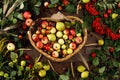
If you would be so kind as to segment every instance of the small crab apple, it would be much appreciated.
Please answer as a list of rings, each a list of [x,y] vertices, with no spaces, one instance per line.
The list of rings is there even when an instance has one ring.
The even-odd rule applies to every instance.
[[[40,30],[36,30],[35,34],[36,33],[38,36],[40,34]]]
[[[82,65],[79,65],[77,68],[78,73],[79,72],[81,72],[85,71],[86,68]]]
[[[34,67],[32,66],[34,65],[30,64],[27,66],[31,69]]]
[[[61,38],[62,39],[58,39],[58,42],[60,45],[64,44],[64,40]]]
[[[45,33],[45,34],[49,34],[50,32],[50,30],[46,30]]]
[[[27,54],[23,57],[27,60],[30,60],[31,59],[30,55]]]
[[[120,1],[118,4],[118,8],[120,8]]]
[[[98,45],[100,45],[100,46],[104,45],[104,40],[103,39],[99,39],[98,41]]]
[[[111,47],[110,49],[109,47],[109,52],[112,53],[113,53],[115,49],[113,48],[115,47]]]
[[[49,41],[56,41],[56,37],[55,34],[48,34],[47,36]]]
[[[69,44],[69,48],[73,49],[74,51],[76,48],[76,43],[73,42]]]
[[[47,44],[48,42],[48,38],[47,37],[43,37],[41,40],[41,41],[43,44]]]
[[[23,14],[23,16],[26,20],[27,19],[31,18],[31,13],[29,11],[25,11]]]
[[[56,24],[56,28],[58,31],[62,31],[65,30],[65,24],[62,22],[57,22]]]
[[[49,6],[49,2],[45,1],[47,2],[44,2],[44,7],[48,8]]]
[[[43,43],[40,41],[39,40],[36,44],[36,47],[40,49],[43,48]]]
[[[7,44],[7,47],[8,51],[14,51],[15,49],[15,45],[14,44],[10,42],[10,43]]]
[[[46,72],[44,69],[41,69],[38,73],[39,76],[41,77],[45,77],[47,73]]]
[[[41,39],[43,38],[43,34],[39,34],[38,36],[40,40]]]
[[[67,46],[64,44],[60,47],[63,49],[66,49]]]
[[[63,32],[64,34],[69,35],[69,29],[65,29]]]
[[[94,52],[92,52],[91,55],[92,58],[94,58],[98,55]]]
[[[60,44],[59,43],[54,43],[53,48],[53,49],[58,50],[60,49]]]
[[[74,36],[76,35],[75,29],[70,29],[70,34]]]
[[[111,14],[112,12],[111,8],[110,10],[109,8],[107,11],[108,14]]]
[[[103,16],[105,17],[103,18],[108,18],[108,14],[106,13],[105,12]]]
[[[75,37],[75,42],[78,44],[82,43],[83,40],[82,37]]]
[[[49,51],[51,49],[49,44],[45,44],[47,45],[44,45],[45,50]]]
[[[63,33],[60,31],[59,30],[56,34],[57,37],[59,38],[63,36]]]
[[[81,73],[81,78],[88,78],[89,74],[89,72],[87,71],[85,71]]]
[[[82,34],[81,33],[77,33],[76,36],[81,37]]]
[[[33,34],[32,36],[32,40],[35,42],[39,41],[39,36],[37,34]]]
[[[46,29],[42,29],[40,30],[42,34],[45,34],[46,33]]]
[[[69,48],[67,50],[67,54],[72,54],[73,53],[73,49]]]
[[[56,33],[56,28],[52,27],[50,31],[52,33]]]
[[[70,41],[71,40],[73,39],[73,35],[69,35],[68,37]]]
[[[49,71],[50,69],[50,65],[46,64],[43,66],[43,68],[44,70]]]
[[[67,40],[68,39],[68,35],[64,34],[63,37],[63,39]]]
[[[67,50],[65,49],[63,49],[62,52],[63,55],[66,55],[67,54]]]
[[[46,28],[48,26],[48,22],[46,21],[42,21],[41,24],[42,28]]]
[[[59,57],[59,53],[57,51],[53,51],[52,53],[52,57],[56,58]]]
[[[26,65],[26,61],[24,60],[23,59],[20,63],[21,66],[25,66]]]
[[[33,24],[33,20],[31,19],[26,19],[25,24],[28,26],[32,26]]]

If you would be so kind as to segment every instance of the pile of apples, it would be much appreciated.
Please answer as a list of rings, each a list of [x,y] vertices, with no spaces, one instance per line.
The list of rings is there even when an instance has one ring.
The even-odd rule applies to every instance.
[[[76,21],[56,21],[58,22],[53,21],[41,20],[36,24],[35,22],[34,28],[36,28],[36,29],[32,35],[32,39],[34,42],[37,48],[41,49],[42,50],[48,54],[55,58],[62,58],[68,55],[73,53],[75,51],[79,44],[81,44],[83,41],[82,32],[79,32],[77,33],[74,26],[76,25]],[[36,25],[38,26],[35,26]]]

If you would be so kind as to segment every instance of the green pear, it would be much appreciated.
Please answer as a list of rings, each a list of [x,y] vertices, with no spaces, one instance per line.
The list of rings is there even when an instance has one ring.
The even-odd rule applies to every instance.
[[[81,78],[88,78],[89,74],[89,72],[87,71],[85,71],[81,73]]]
[[[50,41],[55,41],[56,39],[56,38],[55,34],[48,34],[47,36]]]
[[[65,24],[62,22],[57,22],[56,25],[56,29],[60,31],[63,31],[65,28]]]

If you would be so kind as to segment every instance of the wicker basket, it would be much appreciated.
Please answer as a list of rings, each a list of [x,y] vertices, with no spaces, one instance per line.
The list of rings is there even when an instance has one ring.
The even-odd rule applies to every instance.
[[[67,57],[59,58],[55,58],[50,55],[46,53],[42,50],[37,48],[34,42],[31,37],[32,35],[32,27],[31,27],[28,32],[28,36],[29,40],[32,45],[37,51],[45,56],[49,59],[56,62],[60,62],[65,61],[72,57],[73,56],[79,52],[77,51],[80,51],[83,46],[84,46],[87,39],[87,29],[85,28],[84,27],[83,31],[84,34],[83,41],[77,48],[78,49],[75,49],[73,53],[66,56]],[[65,18],[68,20],[76,20],[80,22],[80,23],[84,23],[83,22],[80,18],[73,16],[66,16]],[[56,21],[56,20],[50,17],[45,17],[47,18],[41,18],[41,20],[45,20]]]

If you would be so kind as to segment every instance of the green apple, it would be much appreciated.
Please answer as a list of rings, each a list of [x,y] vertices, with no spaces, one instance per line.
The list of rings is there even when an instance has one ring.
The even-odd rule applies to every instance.
[[[4,72],[2,71],[0,71],[0,76],[4,76]]]
[[[56,25],[56,29],[60,31],[63,31],[65,28],[65,24],[62,22],[57,22]]]
[[[55,33],[56,32],[56,28],[52,27],[50,31],[51,33]]]
[[[85,71],[81,73],[81,78],[88,78],[89,74],[89,72],[87,71]]]
[[[54,43],[53,45],[53,49],[58,50],[60,49],[60,44],[58,43]]]
[[[98,45],[100,45],[100,46],[104,45],[104,40],[103,39],[99,39],[98,41]]]
[[[112,13],[112,19],[116,19],[118,16],[118,14],[116,13]]]
[[[56,38],[55,34],[48,34],[47,36],[50,41],[55,41],[56,39]]]
[[[62,49],[66,49],[66,45],[64,43],[61,47]]]
[[[58,39],[58,42],[60,45],[64,44],[64,40],[62,39]]]
[[[24,60],[23,59],[20,63],[21,66],[25,66],[26,65],[26,61]]]
[[[34,68],[39,69],[43,68],[43,66],[42,62],[36,62],[34,66]]]
[[[8,78],[9,76],[8,72],[7,74],[6,72],[4,75],[4,78]]]
[[[63,33],[60,31],[59,30],[56,34],[57,37],[59,38],[63,36]]]
[[[10,51],[14,51],[15,49],[15,45],[12,43],[8,43],[7,45],[7,49]]]
[[[87,3],[91,1],[89,0],[82,0],[83,3]]]
[[[78,73],[79,72],[81,72],[85,71],[86,68],[82,65],[79,65],[77,68]]]
[[[64,40],[68,39],[68,35],[64,34],[66,35],[63,35],[63,39],[66,39]]]
[[[39,76],[41,77],[45,77],[46,75],[46,71],[43,69],[41,69],[38,73]]]
[[[43,68],[43,69],[47,71],[50,70],[50,65],[46,64],[48,65],[44,65]]]
[[[81,33],[77,33],[76,36],[81,37]]]
[[[71,27],[71,23],[67,21],[65,23],[66,28],[70,28]]]
[[[73,49],[69,48],[67,50],[67,54],[72,54],[73,53]]]

